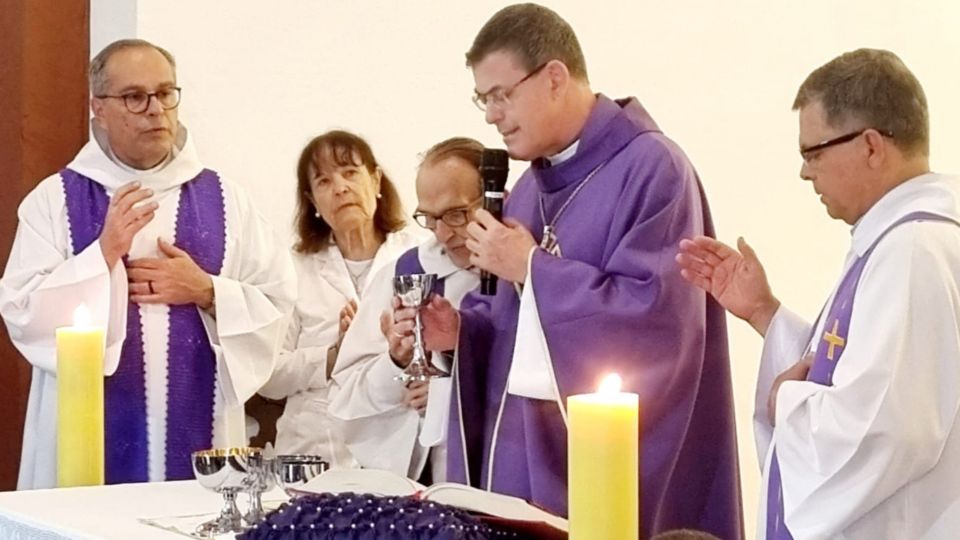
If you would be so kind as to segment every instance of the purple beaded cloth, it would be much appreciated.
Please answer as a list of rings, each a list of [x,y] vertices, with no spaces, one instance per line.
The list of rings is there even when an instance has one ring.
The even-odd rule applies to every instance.
[[[439,503],[412,497],[388,497],[366,494],[343,493],[339,494],[321,494],[296,499],[267,515],[266,519],[248,531],[238,536],[238,540],[539,540],[566,538],[566,534],[555,530],[545,534],[538,534],[513,526],[513,522],[488,521],[461,509]]]

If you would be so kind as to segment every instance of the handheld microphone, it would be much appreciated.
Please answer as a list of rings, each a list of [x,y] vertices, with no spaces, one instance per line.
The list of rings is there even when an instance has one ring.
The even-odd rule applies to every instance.
[[[509,169],[509,160],[507,151],[500,149],[489,149],[485,148],[482,152],[480,170],[482,178],[484,195],[483,200],[483,208],[489,212],[499,221],[502,217],[504,197],[504,191]],[[497,276],[486,271],[481,271],[481,294],[489,296],[497,295]]]

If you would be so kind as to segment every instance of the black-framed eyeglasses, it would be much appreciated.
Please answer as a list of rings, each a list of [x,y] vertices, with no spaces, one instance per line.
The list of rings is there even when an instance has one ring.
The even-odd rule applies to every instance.
[[[107,98],[122,99],[128,111],[135,114],[139,114],[145,112],[149,107],[151,98],[156,98],[164,110],[170,110],[177,107],[181,98],[181,87],[168,87],[149,93],[140,91],[127,93],[120,95],[100,95],[95,97],[103,99]]]
[[[893,138],[893,133],[872,128],[863,128],[863,129],[821,142],[805,148],[800,148],[800,152],[801,156],[805,162],[809,162],[811,157],[817,153],[825,149],[852,141],[869,130],[872,129],[884,136],[889,138]]]
[[[491,107],[496,107],[502,109],[510,106],[510,96],[516,89],[543,69],[549,62],[549,60],[539,65],[516,83],[507,88],[496,88],[487,92],[483,93],[476,92],[472,99],[475,104],[481,111],[485,111]]]
[[[460,227],[468,223],[471,211],[482,202],[483,198],[481,197],[464,207],[449,210],[440,215],[435,215],[420,211],[412,215],[418,225],[431,231],[436,229],[437,221],[440,220],[450,227]]]

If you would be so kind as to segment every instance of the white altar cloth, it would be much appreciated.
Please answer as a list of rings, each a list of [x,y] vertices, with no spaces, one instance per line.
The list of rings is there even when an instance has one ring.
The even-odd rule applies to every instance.
[[[209,514],[211,518],[217,515],[222,505],[222,497],[203,488],[194,480],[186,481],[8,492],[0,493],[0,540],[184,540],[185,536],[142,523],[138,519]],[[276,490],[264,495],[264,502],[284,498],[283,491]],[[247,510],[247,497],[241,494],[238,498],[238,507],[242,513]],[[233,535],[223,535],[217,539],[229,540]]]

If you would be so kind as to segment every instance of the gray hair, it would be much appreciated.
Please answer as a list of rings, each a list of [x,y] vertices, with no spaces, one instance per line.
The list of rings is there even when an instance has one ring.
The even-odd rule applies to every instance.
[[[474,139],[466,137],[453,137],[436,144],[423,154],[419,168],[436,164],[449,158],[457,158],[466,163],[477,171],[478,187],[482,193],[483,187],[483,182],[480,170],[484,146]]]
[[[481,158],[484,148],[481,143],[471,138],[465,137],[453,137],[436,144],[424,153],[422,157],[420,167],[429,164],[436,163],[451,157],[456,157],[466,162],[479,171],[481,164]]]
[[[108,45],[93,58],[89,66],[88,75],[91,95],[95,97],[105,95],[109,82],[106,70],[106,65],[110,58],[116,53],[124,50],[138,48],[148,48],[159,52],[168,62],[176,77],[176,63],[172,54],[163,48],[141,39],[122,39]]]
[[[579,42],[571,26],[555,12],[537,4],[528,3],[508,6],[495,14],[480,30],[466,56],[467,67],[473,67],[490,54],[502,50],[514,53],[527,70],[531,71],[551,60],[559,60],[565,64],[573,77],[588,82],[586,62]]]
[[[929,155],[930,132],[927,100],[921,84],[899,57],[890,51],[864,48],[843,54],[812,72],[799,88],[792,109],[798,110],[812,103],[820,103],[824,109],[827,125],[839,127],[849,121],[863,122],[863,126],[891,134],[895,145],[908,154]]]

